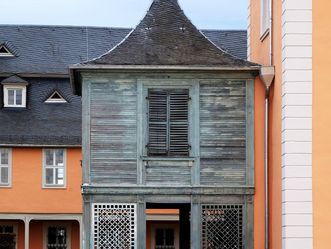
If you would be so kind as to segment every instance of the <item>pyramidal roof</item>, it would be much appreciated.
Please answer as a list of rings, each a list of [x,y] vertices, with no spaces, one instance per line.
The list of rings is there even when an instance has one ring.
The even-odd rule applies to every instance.
[[[216,46],[197,29],[186,16],[178,4],[177,0],[154,0],[146,15],[133,31],[121,42],[107,53],[93,60],[80,64],[81,66],[114,65],[151,66],[200,66],[205,67],[211,66],[243,68],[257,67],[257,65],[229,54]]]

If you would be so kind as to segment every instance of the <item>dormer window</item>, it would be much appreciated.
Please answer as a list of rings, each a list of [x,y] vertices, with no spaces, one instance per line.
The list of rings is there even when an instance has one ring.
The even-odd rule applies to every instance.
[[[54,92],[50,95],[50,97],[44,102],[47,103],[67,103],[67,102],[61,94],[57,91],[56,91]]]
[[[12,76],[2,81],[1,83],[3,86],[3,103],[4,107],[12,107],[25,108],[26,106],[26,89],[28,84],[29,83],[24,80],[16,76]]]
[[[10,51],[5,45],[0,45],[0,57],[7,57],[14,56]]]

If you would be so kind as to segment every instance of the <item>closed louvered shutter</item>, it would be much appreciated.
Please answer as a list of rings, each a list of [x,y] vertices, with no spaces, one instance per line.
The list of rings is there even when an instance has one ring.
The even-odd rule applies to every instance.
[[[149,136],[148,143],[148,154],[151,156],[189,156],[188,131],[188,109],[189,93],[188,89],[150,89],[148,93],[149,106],[148,131]]]

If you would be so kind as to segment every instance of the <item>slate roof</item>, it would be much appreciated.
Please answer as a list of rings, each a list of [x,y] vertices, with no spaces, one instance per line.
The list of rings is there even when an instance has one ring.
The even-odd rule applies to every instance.
[[[153,65],[198,66],[202,67],[213,66],[232,68],[256,67],[257,65],[229,54],[216,46],[199,31],[190,21],[185,15],[176,0],[154,0],[150,8],[144,18],[132,32],[119,45],[100,57],[81,64],[86,65]]]
[[[0,74],[68,74],[68,65],[79,63],[98,57],[111,49],[125,38],[132,29],[118,28],[86,27],[62,26],[45,26],[23,25],[0,25],[0,43],[6,43],[16,57],[0,57]],[[212,40],[217,45],[230,53],[243,59],[246,59],[247,47],[246,42],[247,32],[243,30],[230,31],[224,30],[202,30],[202,32]]]
[[[79,96],[73,95],[69,80],[68,66],[72,64],[81,63],[105,54],[125,38],[131,30],[123,28],[80,27],[66,26],[6,25],[0,25],[0,44],[5,44],[15,56],[11,57],[0,57],[0,81],[17,81],[17,76],[29,83],[27,94],[27,108],[0,108],[0,142],[0,146],[81,146],[81,100]],[[214,43],[225,51],[246,60],[246,31],[206,30],[202,32]],[[69,103],[43,103],[54,91],[58,91]],[[0,89],[0,107],[3,97],[2,87]],[[187,22],[186,32],[192,28]],[[198,31],[194,31],[197,36],[201,37]],[[16,78],[6,78],[12,76]]]
[[[7,84],[5,83],[16,84],[24,84],[28,85],[29,83],[25,80],[21,78],[16,75],[15,75],[8,77],[1,81],[1,84]]]
[[[27,145],[37,145],[44,146],[48,145],[59,146],[81,146],[81,101],[80,97],[73,95],[68,79],[28,78],[29,84],[27,94],[27,108],[0,108],[0,145],[14,145],[18,146]],[[54,91],[58,91],[69,103],[43,103]],[[2,89],[0,92],[1,101],[2,103]]]

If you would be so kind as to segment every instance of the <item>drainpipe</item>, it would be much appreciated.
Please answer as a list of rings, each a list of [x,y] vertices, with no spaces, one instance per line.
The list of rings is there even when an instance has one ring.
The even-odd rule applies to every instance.
[[[269,197],[268,193],[269,189],[268,186],[269,184],[268,179],[269,175],[268,156],[269,149],[268,144],[268,139],[269,121],[268,123],[269,117],[268,109],[269,107],[269,97],[270,87],[273,81],[275,73],[274,67],[272,66],[263,66],[260,70],[260,77],[265,86],[265,120],[264,153],[264,157],[265,179],[264,183],[265,197],[265,249],[269,249],[269,206],[268,201],[269,203]]]

